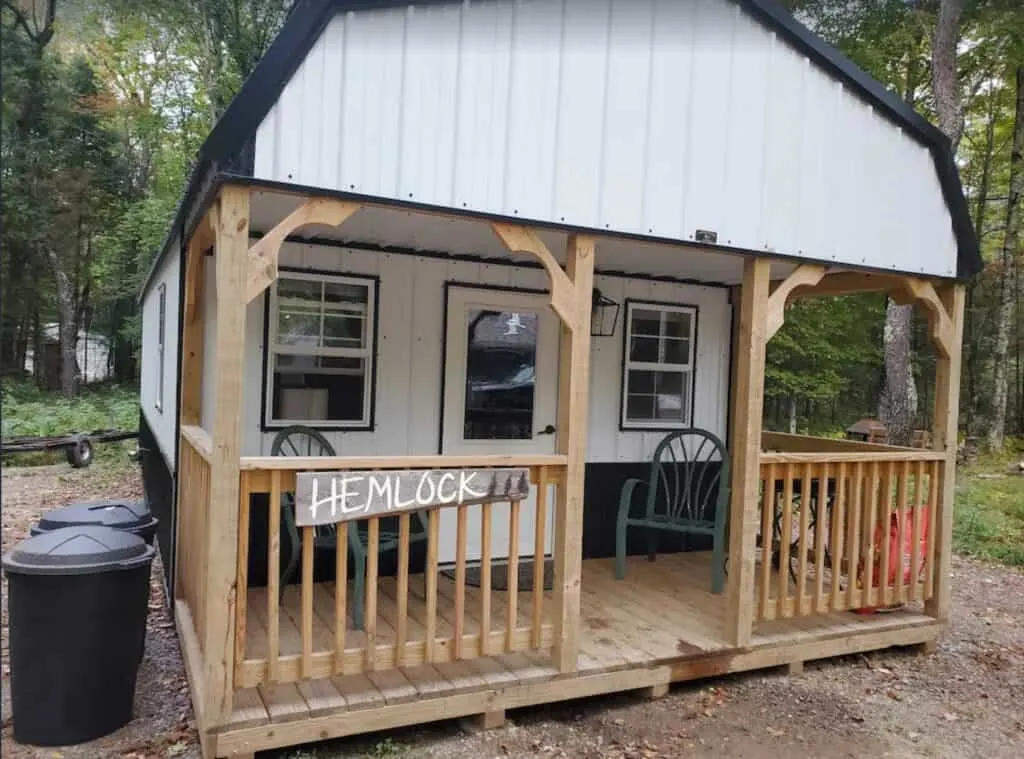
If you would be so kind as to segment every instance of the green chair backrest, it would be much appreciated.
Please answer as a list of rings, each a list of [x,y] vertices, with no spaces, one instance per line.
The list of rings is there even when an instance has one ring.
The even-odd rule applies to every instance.
[[[647,519],[655,517],[679,524],[714,521],[721,510],[718,506],[726,496],[729,482],[729,457],[725,446],[719,438],[709,431],[698,428],[686,428],[669,433],[659,444],[653,454],[647,492]]]

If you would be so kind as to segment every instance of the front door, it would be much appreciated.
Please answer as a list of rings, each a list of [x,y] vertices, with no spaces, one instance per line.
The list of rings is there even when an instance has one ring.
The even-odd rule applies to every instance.
[[[559,320],[548,304],[548,295],[450,286],[448,295],[442,453],[448,455],[529,454],[550,454],[555,452],[555,425],[557,418],[557,388]],[[509,556],[509,504],[492,505],[491,554],[495,559]],[[519,557],[533,557],[535,547],[536,495],[520,504]],[[441,510],[439,562],[450,563],[456,559],[457,515],[454,509]],[[467,559],[471,561],[481,558],[481,506],[471,506],[467,515]],[[551,552],[553,524],[549,497],[545,534],[545,553]]]

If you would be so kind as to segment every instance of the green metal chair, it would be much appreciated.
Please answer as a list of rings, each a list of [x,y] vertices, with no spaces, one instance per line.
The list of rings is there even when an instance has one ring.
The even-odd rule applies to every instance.
[[[688,428],[671,432],[661,441],[654,452],[648,480],[630,479],[625,482],[621,492],[617,522],[615,571],[617,579],[624,579],[626,572],[627,530],[631,527],[644,527],[648,532],[648,560],[655,561],[659,531],[712,536],[712,592],[720,593],[724,591],[729,467],[728,452],[720,439],[704,429]],[[638,515],[634,509],[634,495],[639,488],[646,488],[643,511]]]
[[[346,522],[342,527],[347,533],[349,552],[354,565],[352,608],[353,625],[356,630],[363,630],[366,561],[368,541],[367,521]],[[300,425],[294,425],[281,430],[275,435],[271,448],[271,456],[336,456],[335,451],[327,439],[316,430]],[[301,554],[301,540],[295,519],[294,493],[282,494],[282,516],[291,549],[288,563],[281,575],[281,595],[294,574]],[[398,517],[382,518],[378,542],[378,555],[398,549],[399,542]],[[314,527],[314,551],[337,551],[338,532],[335,524]],[[409,545],[426,540],[428,533],[428,523],[424,512],[415,512],[419,529],[410,529]]]

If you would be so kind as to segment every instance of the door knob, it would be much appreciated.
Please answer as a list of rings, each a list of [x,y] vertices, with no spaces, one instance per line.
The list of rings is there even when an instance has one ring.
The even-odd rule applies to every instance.
[[[540,430],[537,434],[551,435],[555,433],[556,429],[554,425],[548,424],[544,429]]]

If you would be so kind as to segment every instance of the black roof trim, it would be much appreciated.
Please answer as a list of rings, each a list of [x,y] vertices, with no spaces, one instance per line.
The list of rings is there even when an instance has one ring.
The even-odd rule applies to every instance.
[[[204,178],[236,162],[290,79],[329,22],[337,13],[396,7],[450,4],[458,0],[298,0],[277,37],[212,130],[200,150],[198,162],[178,209],[172,229],[158,257],[154,262],[140,298],[144,295],[174,236],[173,229],[181,226],[189,214]],[[983,264],[972,221],[949,140],[934,126],[901,99],[802,24],[776,0],[733,0],[756,19],[775,32],[814,62],[835,76],[881,113],[931,151],[958,243],[958,278],[967,278],[981,271]]]

